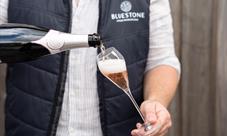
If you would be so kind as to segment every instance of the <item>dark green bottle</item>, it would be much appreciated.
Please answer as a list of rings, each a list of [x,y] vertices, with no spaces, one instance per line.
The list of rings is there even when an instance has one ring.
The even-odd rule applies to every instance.
[[[29,25],[21,24],[13,24],[7,23],[9,24],[4,24],[0,25],[0,63],[12,63],[28,61],[37,59],[43,56],[59,53],[63,51],[70,50],[70,49],[88,47],[97,47],[101,45],[101,40],[99,35],[95,34],[79,35],[75,35],[57,31],[55,30],[50,30]]]

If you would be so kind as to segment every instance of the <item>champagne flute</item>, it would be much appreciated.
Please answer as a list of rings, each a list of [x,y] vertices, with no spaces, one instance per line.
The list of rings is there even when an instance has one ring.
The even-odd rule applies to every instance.
[[[114,47],[111,47],[106,49],[102,49],[102,52],[98,54],[97,59],[98,67],[101,73],[113,83],[118,87],[124,91],[130,99],[133,104],[138,112],[143,121],[145,122],[145,120],[143,115],[141,112],[139,107],[132,94],[129,86],[128,73],[126,67],[125,59],[124,58]],[[150,123],[148,123],[143,125],[145,132],[150,131],[153,129]],[[149,134],[151,134],[150,132]]]

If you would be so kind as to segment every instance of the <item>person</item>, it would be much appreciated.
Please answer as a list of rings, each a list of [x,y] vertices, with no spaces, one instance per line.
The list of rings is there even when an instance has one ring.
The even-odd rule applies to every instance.
[[[166,134],[172,123],[170,115],[167,109],[174,95],[180,76],[180,64],[175,54],[174,47],[172,23],[169,4],[169,0],[80,0],[51,0],[47,1],[43,0],[35,0],[31,1],[25,0],[0,0],[0,23],[8,22],[11,23],[21,23],[39,26],[47,28],[77,34],[99,33],[106,47],[114,47],[125,56],[129,78],[130,87],[135,98],[145,118],[145,123],[151,123],[154,131],[150,136],[162,136]],[[142,136],[146,133],[143,128],[143,123],[138,113],[126,95],[118,88],[101,74],[97,68],[96,59],[97,49],[93,48],[81,48],[59,54],[46,57],[31,62],[12,64],[8,64],[6,81],[7,85],[7,94],[5,110],[6,136],[117,136],[124,136],[128,135],[137,136]]]

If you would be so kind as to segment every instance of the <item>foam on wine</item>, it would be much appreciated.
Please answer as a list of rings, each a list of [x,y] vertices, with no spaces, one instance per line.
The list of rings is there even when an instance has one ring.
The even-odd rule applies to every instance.
[[[100,70],[104,75],[107,74],[114,73],[118,73],[126,71],[126,65],[124,60],[120,59],[111,59],[109,60],[103,60],[98,62],[98,66]]]
[[[125,61],[123,60],[119,60],[115,59],[117,60],[105,60],[98,62],[98,65],[100,70],[103,74],[105,76],[109,79],[116,85],[123,90],[127,90],[129,88],[128,83],[128,74],[126,68]]]

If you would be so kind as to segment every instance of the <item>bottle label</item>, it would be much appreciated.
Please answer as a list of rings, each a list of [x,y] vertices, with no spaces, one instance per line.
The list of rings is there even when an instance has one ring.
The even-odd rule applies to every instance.
[[[51,53],[51,54],[55,54],[61,52],[61,48],[63,47],[65,42],[64,40],[65,39],[60,36],[63,33],[58,31],[52,30],[50,30],[44,37],[39,40],[32,42],[35,43],[40,44],[47,48]]]

